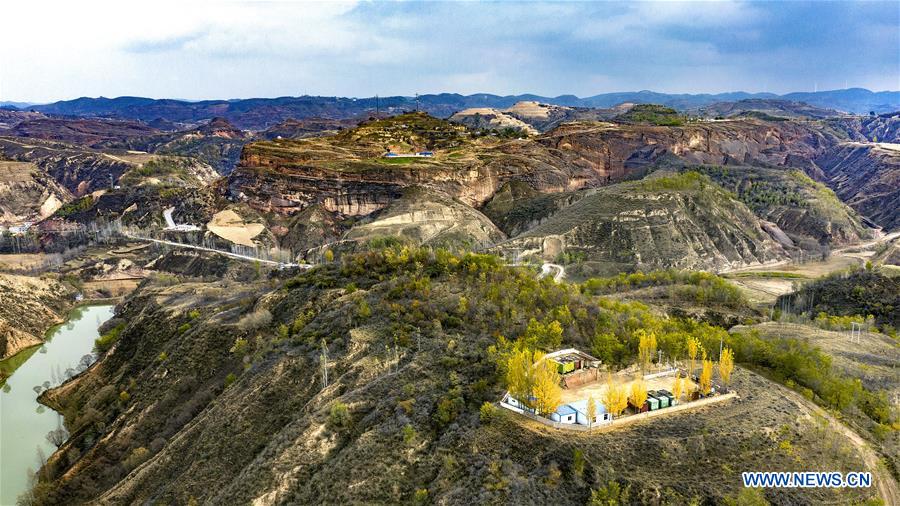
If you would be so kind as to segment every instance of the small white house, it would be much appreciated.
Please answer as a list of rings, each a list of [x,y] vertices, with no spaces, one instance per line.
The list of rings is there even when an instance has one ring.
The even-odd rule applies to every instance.
[[[550,419],[557,422],[568,424],[573,424],[577,423],[577,411],[568,404],[565,404],[558,407],[556,411],[550,415]]]
[[[587,426],[608,423],[612,421],[612,415],[608,413],[603,403],[599,401],[595,401],[596,405],[595,416],[593,423],[590,422],[587,414],[588,408],[587,410],[588,401],[584,399],[567,404],[567,405],[576,411],[576,423]]]

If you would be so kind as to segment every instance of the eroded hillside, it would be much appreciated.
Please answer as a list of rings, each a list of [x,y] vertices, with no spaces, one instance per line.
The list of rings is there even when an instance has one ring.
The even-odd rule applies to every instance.
[[[722,501],[741,492],[734,461],[761,470],[792,470],[796,468],[862,469],[859,455],[814,417],[797,416],[795,401],[772,393],[768,380],[740,370],[734,378],[743,400],[693,414],[673,416],[596,437],[551,433],[485,405],[503,392],[498,364],[514,338],[527,334],[528,320],[566,319],[562,335],[533,335],[538,347],[606,345],[622,338],[622,361],[632,352],[624,322],[654,325],[673,337],[687,330],[715,341],[732,338],[707,326],[658,320],[641,305],[590,298],[549,280],[536,281],[533,272],[503,267],[497,258],[474,255],[457,256],[425,250],[395,249],[350,256],[282,283],[187,282],[146,284],[122,306],[107,327],[111,347],[98,364],[68,384],[45,395],[45,402],[63,411],[72,436],[45,468],[47,480],[35,490],[36,502],[255,502],[263,504],[311,503],[323,497],[342,502],[401,503],[423,498],[438,503],[586,503],[592,490],[626,486],[637,502],[665,496],[671,502]],[[863,500],[872,492],[853,489],[778,489],[768,497],[782,503]],[[684,472],[659,473],[645,466],[648,458]],[[574,449],[581,451],[583,464],[575,464]]]
[[[24,276],[0,274],[0,339],[0,359],[5,359],[26,348],[42,343],[46,331],[53,325],[62,321],[65,312],[70,306],[74,297],[74,292],[71,287],[49,278],[42,279]]]

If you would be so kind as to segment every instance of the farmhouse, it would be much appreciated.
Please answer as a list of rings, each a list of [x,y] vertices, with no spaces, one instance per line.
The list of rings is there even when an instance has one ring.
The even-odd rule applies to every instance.
[[[568,348],[544,355],[542,360],[549,361],[560,375],[560,383],[563,388],[568,388],[594,381],[598,378],[598,368],[601,361],[588,354],[573,348]],[[561,403],[554,412],[547,415],[551,420],[562,424],[595,425],[612,421],[612,416],[600,400],[595,398],[595,415],[593,421],[589,420],[588,413],[588,398]],[[512,396],[507,392],[501,401],[501,405],[516,412],[536,414],[532,408]],[[530,398],[529,403],[535,400]]]

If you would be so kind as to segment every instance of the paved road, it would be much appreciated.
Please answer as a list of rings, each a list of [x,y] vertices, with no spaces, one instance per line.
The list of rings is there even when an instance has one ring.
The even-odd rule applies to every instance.
[[[544,263],[541,268],[541,272],[537,278],[540,279],[549,275],[550,275],[551,271],[556,271],[556,273],[553,277],[553,280],[557,282],[561,281],[565,276],[565,270],[563,266],[556,264],[548,263]]]
[[[309,264],[303,264],[283,262],[256,258],[254,257],[216,249],[164,240],[137,236],[129,234],[123,234],[127,237],[137,240],[148,241],[171,246],[190,249],[205,251],[221,254],[225,256],[242,260],[257,262],[270,265],[275,265],[281,268],[296,267],[308,269],[315,265]]]

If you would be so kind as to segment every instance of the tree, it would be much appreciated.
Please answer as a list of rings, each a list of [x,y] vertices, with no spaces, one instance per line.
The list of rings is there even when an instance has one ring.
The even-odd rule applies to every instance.
[[[640,410],[648,398],[647,387],[642,378],[640,378],[631,383],[631,392],[630,399],[631,405]]]
[[[610,481],[607,485],[599,489],[591,491],[591,496],[589,502],[589,506],[618,506],[628,504],[630,497],[630,486],[622,487],[617,481]]]
[[[68,434],[66,430],[60,425],[56,429],[50,430],[46,436],[47,441],[54,445],[56,448],[60,448],[65,442],[68,438]]]
[[[329,263],[333,261],[334,259],[334,254],[332,250],[328,249],[326,249],[324,253],[324,260]]]
[[[701,374],[699,379],[700,389],[701,393],[705,395],[709,394],[711,390],[713,367],[712,361],[704,358],[702,365],[702,369]]]
[[[676,400],[680,398],[682,393],[683,387],[683,381],[679,374],[675,378],[672,389],[673,396]]]
[[[698,354],[702,349],[702,345],[698,339],[690,335],[687,340],[687,347],[688,355],[690,359],[690,367],[688,373],[690,377],[693,373],[695,365],[695,361]]]
[[[608,374],[607,379],[607,388],[604,394],[604,403],[608,412],[616,416],[620,415],[627,406],[628,400],[628,396],[626,390],[623,385],[613,380],[612,374]]]
[[[555,412],[561,401],[561,396],[560,377],[557,370],[549,360],[538,360],[533,366],[533,382],[532,393],[535,400],[535,408],[538,413],[543,414],[547,414]]]
[[[528,324],[522,339],[528,347],[552,350],[556,349],[561,345],[563,331],[562,324],[556,320],[552,320],[543,324],[532,317]]]
[[[533,386],[533,354],[531,350],[527,349],[519,349],[512,352],[507,361],[506,378],[507,384],[507,388],[511,396],[525,405],[530,407],[532,403],[530,399],[532,394]]]
[[[657,340],[656,335],[652,332],[648,332],[643,329],[639,329],[634,333],[638,338],[639,343],[638,350],[639,360],[641,365],[642,371],[648,370],[653,357],[656,353],[657,347]]]
[[[722,380],[723,384],[727,387],[729,383],[731,374],[734,367],[734,356],[733,351],[729,348],[724,348],[718,364],[719,374]]]
[[[587,415],[589,424],[589,428],[592,428],[593,423],[596,418],[596,410],[597,412],[596,402],[593,395],[589,395],[587,403]]]

